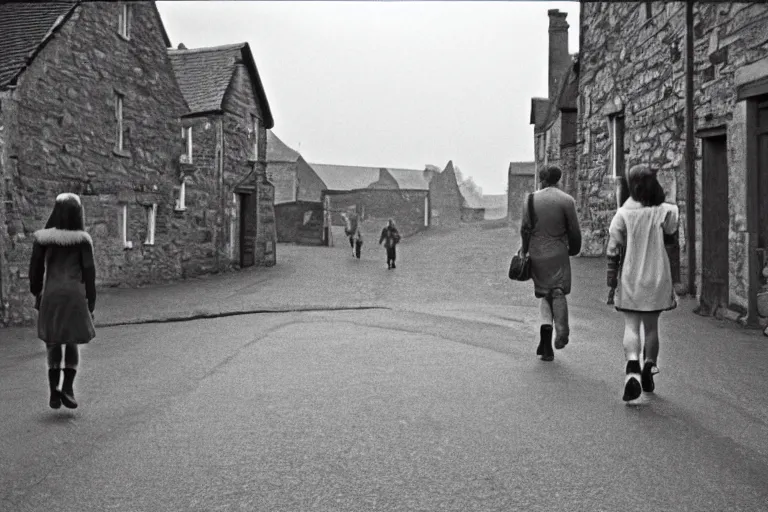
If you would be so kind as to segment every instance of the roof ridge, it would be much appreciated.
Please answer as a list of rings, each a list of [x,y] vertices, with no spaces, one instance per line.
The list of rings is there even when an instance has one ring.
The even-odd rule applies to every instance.
[[[181,54],[200,53],[220,51],[235,49],[240,49],[244,47],[248,42],[244,42],[242,43],[236,43],[224,45],[205,47],[196,48],[188,49],[169,48],[167,53]]]

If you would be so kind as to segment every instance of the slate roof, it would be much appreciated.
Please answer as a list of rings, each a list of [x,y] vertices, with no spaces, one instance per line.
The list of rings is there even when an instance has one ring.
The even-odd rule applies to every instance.
[[[535,175],[535,162],[510,162],[508,172],[513,175],[528,175],[532,176]]]
[[[328,190],[343,191],[367,188],[373,183],[379,180],[381,168],[385,170],[397,181],[399,189],[406,189],[429,190],[429,185],[425,178],[422,170],[418,170],[391,168],[337,165],[309,163],[315,172],[324,182]]]
[[[179,86],[192,114],[211,112],[222,110],[225,94],[235,72],[237,63],[242,61],[248,69],[255,87],[255,93],[265,117],[265,124],[268,129],[273,127],[274,122],[264,89],[248,43],[234,44],[193,49],[169,49],[168,52]]]
[[[277,137],[272,130],[267,130],[267,162],[283,162],[292,163],[298,161],[301,155],[296,151],[285,144],[282,140]]]
[[[68,17],[79,2],[71,1],[47,2],[0,3],[0,88],[5,88],[23,71],[48,40],[53,33]]]

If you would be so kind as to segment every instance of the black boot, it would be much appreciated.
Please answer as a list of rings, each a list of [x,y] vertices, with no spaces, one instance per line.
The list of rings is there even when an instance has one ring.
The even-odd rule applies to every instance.
[[[543,361],[552,361],[554,358],[554,352],[552,346],[553,327],[550,325],[540,325],[540,342],[536,354],[540,356]]]
[[[639,361],[635,360],[631,360],[627,362],[626,371],[625,385],[623,399],[625,401],[631,401],[640,397],[642,390],[640,379],[640,374],[641,370]]]
[[[48,376],[50,393],[49,406],[54,409],[59,409],[61,406],[61,397],[58,388],[60,378],[61,370],[57,368],[55,369],[48,369]]]
[[[75,400],[73,389],[73,384],[76,373],[76,369],[66,368],[63,370],[64,376],[61,393],[61,400],[65,407],[73,409],[77,408],[78,404]]]
[[[641,380],[642,390],[647,393],[651,393],[654,392],[655,386],[653,378],[654,374],[658,373],[658,369],[654,362],[646,360],[643,367],[641,376]]]

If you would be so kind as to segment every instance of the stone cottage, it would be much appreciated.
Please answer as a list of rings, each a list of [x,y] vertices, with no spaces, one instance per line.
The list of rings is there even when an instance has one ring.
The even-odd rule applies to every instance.
[[[0,319],[3,324],[27,324],[35,319],[34,302],[28,291],[28,272],[32,232],[44,226],[57,194],[68,191],[82,195],[87,225],[95,243],[99,285],[132,284],[176,278],[180,273],[180,253],[189,242],[173,231],[173,189],[181,152],[179,118],[188,110],[175,79],[165,50],[171,45],[154,2],[39,2],[0,4],[0,192],[5,202],[0,211]]]
[[[325,184],[299,152],[289,147],[271,130],[267,130],[267,176],[269,180],[275,187],[275,204],[293,203],[298,201],[305,202],[321,202],[322,191],[326,189]]]
[[[212,270],[223,270],[232,266],[274,265],[276,261],[275,242],[274,188],[266,174],[267,132],[274,124],[268,101],[249,44],[243,43],[187,50],[183,45],[167,51],[180,87],[190,111],[183,116],[179,139],[184,142],[181,173],[176,184],[175,217],[189,219],[184,225],[189,232],[178,235],[196,238],[196,243],[184,248],[182,267],[184,275],[193,275]]]
[[[548,165],[557,165],[563,172],[560,188],[573,196],[577,195],[576,184],[577,163],[576,156],[576,130],[578,86],[578,55],[570,55],[568,51],[568,32],[569,26],[566,21],[567,13],[554,9],[548,11],[549,21],[548,74],[548,98],[532,98],[530,122],[534,127],[535,186],[538,189],[538,170]]]
[[[608,226],[616,207],[614,179],[638,164],[655,167],[669,197],[681,208],[680,226],[682,282],[698,298],[701,314],[721,314],[754,325],[766,321],[768,261],[768,129],[768,5],[760,3],[582,2],[580,28],[578,151],[579,155],[579,212],[584,228],[583,252],[595,255],[604,254]]]
[[[275,186],[275,214],[277,242],[299,243],[305,245],[323,245],[323,218],[322,193],[327,187],[299,152],[289,147],[270,130],[267,130],[267,179]]]

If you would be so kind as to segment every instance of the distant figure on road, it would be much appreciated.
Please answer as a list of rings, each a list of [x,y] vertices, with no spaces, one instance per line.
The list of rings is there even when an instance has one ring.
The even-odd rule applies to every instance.
[[[69,408],[77,408],[73,389],[73,385],[79,362],[78,345],[87,343],[95,337],[93,315],[96,299],[94,254],[91,237],[84,229],[84,215],[80,199],[76,194],[66,193],[57,196],[53,210],[44,228],[33,233],[33,247],[29,270],[30,290],[35,297],[38,311],[38,337],[46,343],[47,351],[48,377],[50,392],[49,407],[59,409],[62,403]],[[62,388],[58,389],[61,372],[62,355],[64,359]]]
[[[640,397],[641,391],[654,392],[653,375],[659,372],[656,363],[659,349],[658,322],[660,312],[676,308],[676,301],[669,258],[665,249],[664,236],[674,234],[677,230],[679,211],[676,205],[665,203],[665,192],[657,180],[656,171],[645,167],[635,167],[630,170],[628,178],[630,197],[619,209],[610,224],[607,254],[609,261],[608,286],[617,288],[615,303],[616,310],[623,312],[625,323],[623,342],[627,364],[623,400],[630,401]],[[618,275],[612,270],[623,246],[625,253]],[[644,333],[645,344],[643,349],[644,363],[642,370],[639,363],[641,344],[641,325]]]
[[[345,233],[348,237],[353,257],[360,258],[361,254],[361,248],[363,244],[362,236],[359,227],[359,222],[358,215],[355,212],[341,213],[345,223]]]
[[[383,242],[386,249],[388,269],[392,269],[396,268],[395,259],[396,261],[396,246],[400,241],[400,235],[393,220],[389,218],[387,226],[383,228],[379,242],[380,246]]]
[[[557,166],[549,166],[539,173],[541,189],[533,193],[533,212],[535,223],[530,219],[527,207],[523,208],[521,227],[521,234],[530,231],[529,255],[531,262],[531,271],[535,296],[541,299],[540,308],[541,321],[539,346],[536,353],[545,361],[553,361],[554,352],[552,348],[553,320],[556,333],[555,348],[560,349],[565,347],[569,341],[569,322],[566,296],[571,292],[571,278],[570,257],[579,254],[581,247],[581,233],[574,200],[571,196],[556,187],[563,173]]]

